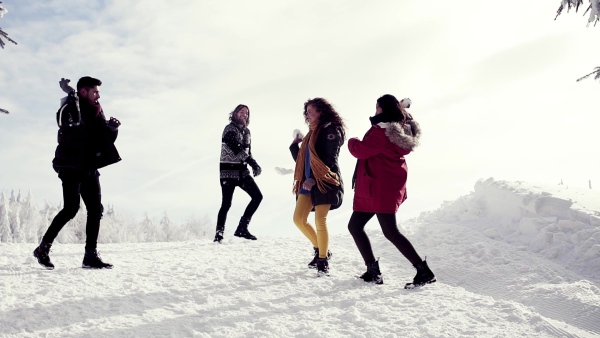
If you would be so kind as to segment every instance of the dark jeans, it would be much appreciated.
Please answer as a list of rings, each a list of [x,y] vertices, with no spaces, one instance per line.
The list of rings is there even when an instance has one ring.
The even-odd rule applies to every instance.
[[[348,228],[365,262],[368,263],[375,261],[375,259],[370,241],[364,229],[369,220],[376,215],[385,237],[414,265],[423,262],[408,239],[400,233],[396,223],[396,219],[395,214],[379,214],[356,211],[352,213],[349,223]]]
[[[42,239],[47,243],[52,243],[66,223],[75,217],[80,207],[80,196],[84,202],[87,210],[86,233],[86,251],[96,249],[100,224],[100,219],[102,218],[103,208],[101,201],[101,191],[99,179],[100,173],[96,170],[87,171],[70,169],[60,169],[58,176],[62,181],[64,206],[62,210],[56,215]]]
[[[224,230],[227,214],[231,206],[234,191],[237,185],[251,197],[251,200],[247,206],[242,217],[250,220],[258,208],[263,198],[263,196],[260,190],[254,180],[251,176],[247,176],[239,180],[235,179],[221,179],[220,181],[222,193],[222,203],[218,215],[216,230]]]

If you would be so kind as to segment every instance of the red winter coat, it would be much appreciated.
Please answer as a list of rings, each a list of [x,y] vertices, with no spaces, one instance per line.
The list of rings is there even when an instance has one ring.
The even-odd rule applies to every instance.
[[[351,154],[358,159],[355,175],[356,179],[353,206],[353,211],[377,213],[396,213],[400,204],[407,198],[406,188],[407,174],[407,167],[404,156],[408,154],[417,146],[421,132],[419,125],[415,121],[411,120],[405,124],[394,122],[384,122],[373,125],[365,135],[362,141],[356,138],[350,139],[347,144]]]

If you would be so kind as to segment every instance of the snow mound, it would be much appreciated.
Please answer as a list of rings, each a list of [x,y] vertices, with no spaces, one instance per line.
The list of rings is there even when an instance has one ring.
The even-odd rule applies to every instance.
[[[551,186],[518,181],[514,182],[500,181],[490,178],[486,180],[480,180],[475,184],[474,191],[453,201],[443,203],[439,209],[421,214],[418,218],[419,222],[461,223],[471,225],[490,238],[510,243],[534,253],[538,253],[582,273],[600,276],[600,192],[592,189],[571,188],[564,185]]]

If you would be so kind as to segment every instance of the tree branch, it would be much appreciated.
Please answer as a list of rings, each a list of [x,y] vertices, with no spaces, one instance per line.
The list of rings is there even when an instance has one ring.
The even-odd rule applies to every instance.
[[[591,76],[595,74],[594,79],[599,80],[600,80],[600,67],[596,67],[594,71],[584,76],[577,79],[576,82],[578,82]]]

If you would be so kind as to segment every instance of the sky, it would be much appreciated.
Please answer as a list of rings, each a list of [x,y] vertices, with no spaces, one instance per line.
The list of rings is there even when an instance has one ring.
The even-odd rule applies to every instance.
[[[40,2],[3,1],[6,10],[0,25],[18,43],[1,50],[0,106],[12,114],[0,116],[1,191],[31,191],[35,199],[53,204],[61,203],[61,184],[51,166],[56,144],[55,114],[63,94],[57,84],[62,76],[75,81],[86,74],[103,80],[100,101],[107,117],[114,116],[122,122],[117,145],[123,161],[100,170],[104,204],[140,218],[167,215],[179,223],[190,217],[209,217],[215,222],[221,199],[218,181],[218,162],[221,134],[231,110],[240,103],[250,106],[253,155],[264,171],[256,180],[265,197],[251,225],[266,233],[285,233],[290,227],[274,216],[287,214],[290,225],[294,204],[291,175],[279,176],[274,167],[294,168],[288,149],[293,129],[307,130],[302,115],[303,103],[312,97],[328,98],[346,122],[348,137],[362,137],[370,126],[368,117],[374,115],[376,98],[389,93],[399,98],[410,97],[413,103],[410,112],[423,128],[422,145],[406,158],[409,167],[408,198],[397,217],[405,220],[471,191],[480,178],[519,179],[584,187],[600,184],[596,143],[591,141],[600,118],[596,114],[600,84],[593,80],[574,82],[600,65],[599,28],[588,27],[583,13],[565,13],[554,21],[559,2],[510,0],[495,8],[476,0],[421,2],[380,1],[368,4],[360,1],[251,2],[233,1],[78,1],[57,0]],[[329,217],[343,232],[352,208],[350,182],[355,161],[343,145],[339,160],[346,187],[345,205]],[[250,198],[236,191],[229,217],[233,227]]]
[[[472,193],[453,200],[402,225],[402,231],[434,272],[437,282],[412,290],[403,290],[404,284],[411,281],[415,271],[375,224],[368,224],[367,230],[385,282],[378,286],[356,278],[366,269],[349,233],[330,236],[330,276],[316,277],[316,270],[306,268],[313,255],[311,243],[298,232],[291,236],[273,236],[251,241],[229,236],[221,244],[213,243],[211,235],[197,239],[172,242],[99,244],[103,259],[113,264],[115,269],[93,271],[80,268],[84,244],[55,243],[50,254],[56,268],[52,271],[43,269],[31,254],[34,243],[0,243],[0,336],[4,338],[51,337],[432,337],[556,337],[591,338],[600,334],[600,191],[519,181],[479,180]]]

